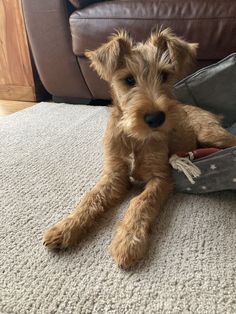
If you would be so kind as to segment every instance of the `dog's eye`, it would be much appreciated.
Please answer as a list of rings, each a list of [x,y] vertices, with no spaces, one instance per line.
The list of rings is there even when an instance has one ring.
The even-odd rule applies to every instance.
[[[131,87],[135,86],[136,82],[134,77],[131,75],[127,76],[125,79],[125,83],[129,86]]]
[[[169,74],[169,73],[165,71],[161,71],[160,74],[160,79],[161,83],[165,83],[167,81]]]

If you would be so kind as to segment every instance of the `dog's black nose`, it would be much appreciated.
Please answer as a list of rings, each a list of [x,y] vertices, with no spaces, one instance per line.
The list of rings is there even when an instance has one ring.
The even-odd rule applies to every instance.
[[[148,125],[149,127],[154,128],[155,128],[162,125],[164,123],[165,119],[165,113],[161,111],[158,112],[148,113],[144,115],[144,120]]]

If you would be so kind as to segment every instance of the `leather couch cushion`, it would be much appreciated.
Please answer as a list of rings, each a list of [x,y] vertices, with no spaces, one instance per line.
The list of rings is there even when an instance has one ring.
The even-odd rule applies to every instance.
[[[121,0],[117,0],[97,3],[80,11],[78,10],[73,13],[70,18],[70,24],[72,36],[73,51],[76,56],[83,56],[85,49],[96,49],[101,43],[105,42],[107,38],[115,29],[123,27],[127,29],[136,40],[143,40],[147,38],[153,26],[158,25],[165,27],[171,27],[175,33],[183,37],[191,42],[198,42],[200,45],[198,55],[198,59],[203,60],[218,60],[231,53],[236,51],[236,0],[133,0],[129,1]]]
[[[154,26],[161,25],[164,27],[171,27],[178,35],[182,36],[191,42],[198,42],[200,46],[198,53],[198,62],[197,67],[199,68],[215,62],[229,54],[236,51],[236,0],[230,0],[140,0],[116,0],[108,2],[96,3],[79,11],[75,11],[70,18],[70,23],[72,38],[73,52],[78,58],[79,65],[91,94],[94,99],[110,99],[108,84],[99,78],[97,74],[89,67],[89,62],[84,56],[85,49],[95,49],[107,40],[107,38],[115,29],[123,27],[127,29],[136,41],[145,40]]]

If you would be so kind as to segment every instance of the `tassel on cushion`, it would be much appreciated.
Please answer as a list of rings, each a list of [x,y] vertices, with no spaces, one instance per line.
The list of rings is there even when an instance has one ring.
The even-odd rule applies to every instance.
[[[202,148],[204,149],[199,149],[186,153],[180,153],[172,155],[169,159],[169,163],[171,164],[172,168],[181,172],[183,172],[190,182],[193,184],[195,183],[194,179],[199,177],[201,175],[201,171],[192,161],[196,159],[204,157],[220,151],[220,149],[214,148]]]

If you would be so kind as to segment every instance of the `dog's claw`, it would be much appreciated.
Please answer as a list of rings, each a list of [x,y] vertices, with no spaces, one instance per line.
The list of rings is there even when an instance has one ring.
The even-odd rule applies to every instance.
[[[52,249],[53,250],[57,249],[58,251],[61,247],[62,246],[58,243],[56,243],[57,240],[53,241],[48,242],[44,241],[43,245],[47,247],[48,248]]]

